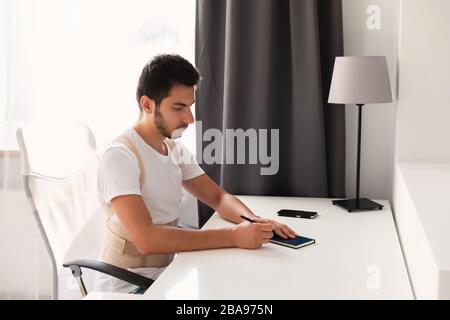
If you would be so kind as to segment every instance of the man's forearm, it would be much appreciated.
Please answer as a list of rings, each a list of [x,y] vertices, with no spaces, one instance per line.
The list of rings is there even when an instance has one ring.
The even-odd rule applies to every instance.
[[[230,247],[234,246],[232,228],[227,228],[207,230],[200,230],[184,229],[175,227],[161,226],[156,226],[155,224],[147,234],[146,247],[142,249],[141,254],[155,254],[174,253],[182,251],[188,251]]]
[[[164,226],[158,226],[154,225],[148,234],[147,243],[148,245],[145,254],[155,254],[172,253],[184,251],[203,250],[208,249],[234,247],[233,232],[232,228],[227,228],[207,230],[195,230]],[[255,217],[257,216],[236,197],[230,194],[225,192],[221,197],[215,209],[223,219],[238,224],[244,221],[239,215],[245,215],[248,217]]]
[[[219,202],[216,208],[215,208],[218,213],[224,219],[237,224],[242,222],[243,220],[239,215],[244,215],[248,217],[256,216],[248,207],[247,207],[236,197],[228,193],[224,193],[221,197]]]

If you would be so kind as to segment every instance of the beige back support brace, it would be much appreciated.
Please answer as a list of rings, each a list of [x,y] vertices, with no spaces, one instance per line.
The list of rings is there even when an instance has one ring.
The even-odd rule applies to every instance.
[[[103,200],[102,205],[107,217],[106,222],[105,238],[101,260],[107,263],[126,269],[130,268],[151,267],[166,267],[173,260],[174,254],[159,254],[141,255],[131,240],[128,234],[117,217],[113,208],[108,206]],[[142,159],[133,142],[125,133],[114,140],[114,142],[122,145],[129,149],[137,158],[140,172],[139,179],[141,190],[145,177],[145,173]],[[176,219],[164,225],[173,226],[177,226],[179,220]],[[174,142],[167,139],[170,149],[174,150]]]

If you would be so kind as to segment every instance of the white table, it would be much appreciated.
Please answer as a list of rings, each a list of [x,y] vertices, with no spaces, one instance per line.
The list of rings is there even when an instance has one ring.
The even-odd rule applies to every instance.
[[[274,218],[288,224],[301,235],[316,239],[316,244],[298,249],[292,249],[270,243],[257,250],[248,250],[233,248],[180,253],[142,297],[149,299],[413,299],[412,292],[389,204],[387,201],[375,200],[385,206],[383,210],[355,213],[349,213],[341,208],[331,204],[331,199],[279,197],[238,196],[242,201],[257,214],[268,218]],[[281,217],[277,217],[276,212],[281,208],[317,211],[320,215],[314,220]],[[233,225],[223,220],[216,214],[205,224],[204,229],[218,228]]]

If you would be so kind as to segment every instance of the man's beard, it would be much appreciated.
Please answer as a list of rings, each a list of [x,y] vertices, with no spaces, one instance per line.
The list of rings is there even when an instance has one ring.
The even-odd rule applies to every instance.
[[[176,129],[171,133],[169,131],[166,123],[158,109],[155,109],[155,115],[154,122],[157,129],[162,135],[166,137],[171,139],[175,139],[181,137],[182,133],[187,127],[180,127]]]
[[[167,127],[166,123],[162,117],[162,116],[158,109],[156,107],[155,110],[155,115],[154,122],[156,127],[161,134],[166,137],[170,139],[171,135]]]

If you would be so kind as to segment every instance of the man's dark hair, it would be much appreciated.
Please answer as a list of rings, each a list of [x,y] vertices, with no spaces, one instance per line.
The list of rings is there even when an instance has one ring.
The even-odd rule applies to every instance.
[[[164,98],[168,96],[172,87],[177,84],[189,86],[193,86],[198,83],[200,76],[195,67],[188,61],[179,55],[169,54],[163,54],[152,57],[152,60],[145,65],[140,76],[137,88],[136,97],[139,106],[140,104],[140,98],[144,95],[153,100],[158,108]]]

